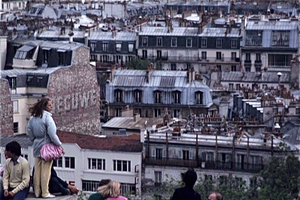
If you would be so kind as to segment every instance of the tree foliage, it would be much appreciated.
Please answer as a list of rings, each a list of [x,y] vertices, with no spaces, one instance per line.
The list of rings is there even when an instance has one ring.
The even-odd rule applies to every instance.
[[[147,68],[150,64],[149,60],[145,59],[145,60],[138,58],[134,58],[136,59],[133,59],[129,62],[127,64],[127,68],[131,69],[132,67],[132,69],[143,70],[147,69]]]
[[[206,199],[212,191],[217,191],[221,193],[226,200],[293,200],[298,198],[300,186],[300,161],[293,155],[288,155],[286,159],[282,158],[272,157],[269,162],[262,171],[254,175],[251,179],[251,183],[248,187],[245,181],[231,174],[213,179],[212,177],[206,176],[206,178],[200,177],[193,188],[201,195],[202,199]],[[183,187],[182,181],[175,180],[167,175],[166,181],[162,183],[160,187],[156,187],[152,194],[154,194],[152,199],[156,199],[157,194],[164,199],[170,199],[176,188]],[[182,170],[183,174],[186,170]]]

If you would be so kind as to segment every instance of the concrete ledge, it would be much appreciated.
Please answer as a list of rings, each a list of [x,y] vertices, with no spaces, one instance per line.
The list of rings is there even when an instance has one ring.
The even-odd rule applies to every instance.
[[[58,195],[54,198],[47,198],[47,200],[76,200],[78,199],[78,195],[73,194],[75,195],[70,195],[60,196]],[[41,200],[41,199],[45,200],[45,198],[37,198],[33,195],[35,194],[30,192],[28,195],[29,196],[25,199],[28,200]]]

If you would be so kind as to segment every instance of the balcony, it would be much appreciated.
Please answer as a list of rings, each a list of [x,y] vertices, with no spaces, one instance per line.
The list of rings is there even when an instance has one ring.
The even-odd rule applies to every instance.
[[[261,67],[262,65],[262,61],[260,60],[255,60],[255,67]]]
[[[214,170],[221,170],[238,171],[243,172],[256,173],[263,169],[265,165],[261,164],[250,164],[244,163],[230,162],[216,161],[218,162],[213,161],[197,160],[199,161],[193,160],[173,159],[162,159],[150,158],[146,158],[144,161],[145,164],[148,165],[164,166],[179,167],[198,168]]]
[[[163,60],[161,61],[179,62],[195,62],[208,63],[206,62],[213,63],[224,63],[224,62],[228,63],[232,63],[236,64],[240,62],[240,58],[224,57],[217,58],[215,57],[201,57],[197,55],[193,56],[160,56],[162,57],[152,56],[151,55],[147,57],[147,58],[152,61]]]

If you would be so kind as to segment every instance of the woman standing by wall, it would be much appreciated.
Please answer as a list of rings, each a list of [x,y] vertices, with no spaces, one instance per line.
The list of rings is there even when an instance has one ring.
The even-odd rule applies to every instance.
[[[27,128],[29,135],[30,140],[33,141],[33,155],[35,158],[35,171],[33,179],[35,196],[39,197],[41,194],[43,198],[51,198],[56,197],[49,193],[49,187],[48,189],[53,160],[46,161],[41,158],[40,151],[44,144],[54,143],[59,146],[62,144],[58,137],[56,133],[56,126],[51,114],[52,108],[52,101],[48,98],[43,98],[28,109],[31,114],[30,120]]]

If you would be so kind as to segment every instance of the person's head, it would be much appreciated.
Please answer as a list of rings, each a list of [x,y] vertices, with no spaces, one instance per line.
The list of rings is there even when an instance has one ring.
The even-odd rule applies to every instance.
[[[191,169],[190,169],[184,174],[183,178],[183,182],[184,182],[186,187],[190,188],[194,188],[193,187],[197,179],[197,175],[195,171]]]
[[[97,187],[101,187],[101,186],[109,184],[111,181],[111,179],[103,179],[99,182],[99,186]]]
[[[116,197],[120,195],[120,185],[121,187],[120,183],[119,183],[115,181],[111,181],[107,184],[99,187],[97,191],[102,194],[102,195],[104,198],[111,197]]]
[[[4,152],[5,159],[8,159],[8,155],[6,149]]]
[[[6,146],[6,151],[8,158],[12,158],[14,156],[20,156],[21,154],[21,147],[19,143],[15,141],[13,141],[9,143]]]
[[[48,98],[43,98],[37,102],[31,107],[29,108],[29,112],[30,112],[32,116],[37,117],[42,117],[44,109],[45,110],[49,112],[53,111],[52,110],[52,103],[50,99]]]
[[[223,199],[222,195],[218,192],[213,192],[209,195],[208,200],[223,200]]]

